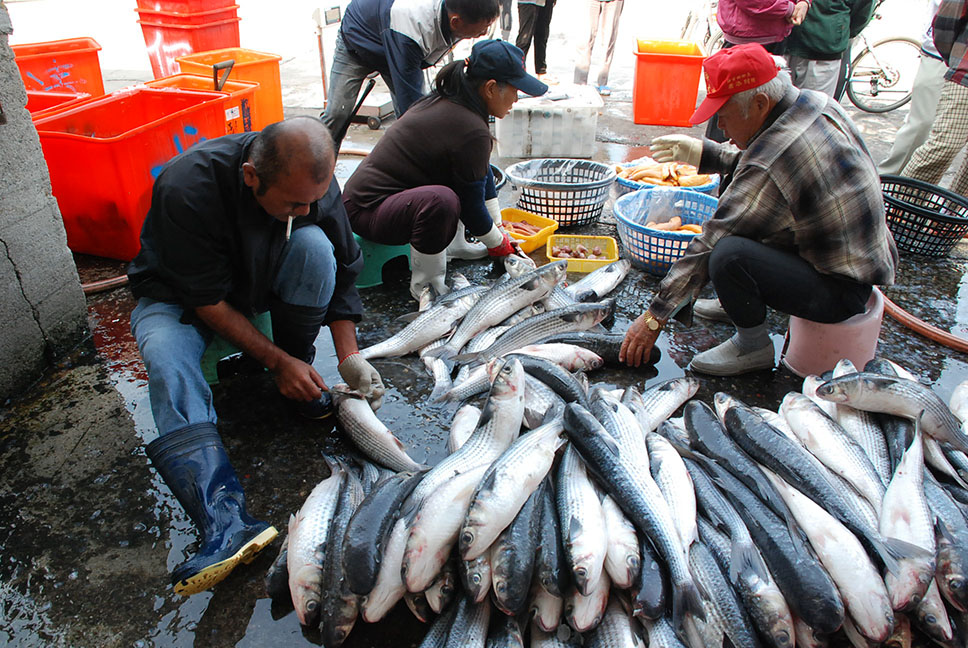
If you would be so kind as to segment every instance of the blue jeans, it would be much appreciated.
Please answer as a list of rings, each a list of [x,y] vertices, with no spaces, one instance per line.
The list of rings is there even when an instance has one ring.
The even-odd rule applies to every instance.
[[[184,311],[182,305],[162,302],[142,297],[131,315],[131,327],[148,373],[150,405],[159,434],[163,435],[193,424],[208,422],[215,424],[217,420],[210,389],[202,374],[200,361],[215,333],[202,324],[185,324],[180,321]],[[293,231],[290,240],[286,245],[272,284],[273,292],[284,302],[295,305],[325,308],[331,299],[335,288],[336,264],[333,245],[319,227],[307,226]]]

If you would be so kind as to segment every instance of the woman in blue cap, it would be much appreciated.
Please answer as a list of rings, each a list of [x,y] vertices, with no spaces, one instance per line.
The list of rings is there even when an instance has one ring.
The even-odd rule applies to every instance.
[[[389,245],[411,244],[411,293],[416,299],[428,284],[440,294],[448,291],[444,282],[448,246],[453,241],[462,242],[464,228],[483,243],[489,256],[504,256],[516,252],[501,224],[500,209],[489,163],[492,141],[487,117],[502,118],[508,114],[520,91],[535,97],[545,93],[548,86],[527,74],[522,50],[502,40],[485,40],[475,44],[469,57],[444,66],[436,77],[434,91],[416,103],[391,126],[347,182],[342,195],[353,230],[367,240]]]

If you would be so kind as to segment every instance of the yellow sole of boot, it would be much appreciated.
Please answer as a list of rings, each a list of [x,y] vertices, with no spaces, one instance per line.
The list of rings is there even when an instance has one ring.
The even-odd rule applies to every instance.
[[[278,531],[273,527],[269,527],[240,548],[240,550],[228,558],[207,567],[191,577],[178,582],[174,587],[176,593],[183,596],[190,596],[209,589],[226,578],[239,563],[250,564],[260,552],[277,537]]]

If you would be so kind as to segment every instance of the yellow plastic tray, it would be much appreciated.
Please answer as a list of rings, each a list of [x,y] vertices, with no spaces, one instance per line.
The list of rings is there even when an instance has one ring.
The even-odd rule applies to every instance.
[[[523,252],[529,253],[537,249],[545,243],[559,225],[557,221],[547,218],[516,208],[503,208],[501,212],[503,221],[524,222],[541,228],[537,234],[527,237],[508,231],[510,237],[520,242],[520,246]]]
[[[616,240],[612,237],[606,236],[564,235],[553,235],[548,238],[546,245],[546,255],[550,262],[557,261],[565,258],[553,256],[552,251],[555,246],[568,245],[574,248],[579,244],[583,245],[590,250],[597,246],[602,247],[606,255],[606,259],[578,259],[568,258],[567,271],[586,273],[618,260],[618,249]]]

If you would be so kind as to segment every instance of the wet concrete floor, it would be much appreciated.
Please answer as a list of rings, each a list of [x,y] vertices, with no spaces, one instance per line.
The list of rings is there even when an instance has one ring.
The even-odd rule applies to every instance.
[[[88,297],[92,339],[29,390],[0,409],[0,646],[298,646],[319,644],[319,637],[301,629],[292,611],[273,608],[264,591],[263,578],[275,553],[275,546],[212,590],[186,599],[172,593],[167,572],[189,555],[196,537],[181,508],[148,465],[142,443],[154,434],[147,398],[146,377],[128,329],[133,300],[124,288]],[[325,471],[321,455],[353,452],[339,435],[320,434],[313,424],[289,416],[267,373],[226,376],[213,390],[221,434],[247,494],[250,511],[281,529]],[[375,361],[389,389],[380,417],[408,444],[417,460],[435,463],[442,455],[446,431],[456,406],[435,407],[425,402],[433,384],[417,357]],[[968,336],[968,285],[964,279],[968,250],[964,243],[943,261],[903,256],[897,284],[884,293],[909,312],[958,335]],[[885,317],[878,351],[914,371],[946,400],[957,383],[968,378],[967,357],[928,341]],[[591,380],[643,387],[682,374],[691,356],[731,334],[727,325],[698,323],[690,328],[675,324],[660,336],[662,358],[654,368],[595,372]],[[389,268],[384,285],[362,291],[367,317],[358,329],[361,347],[379,341],[400,327],[392,319],[412,309],[405,268]],[[653,136],[673,130],[631,125],[629,101],[612,98],[600,120],[595,159],[617,162],[638,157]],[[710,401],[716,391],[726,391],[751,404],[775,408],[785,393],[800,388],[800,379],[782,368],[738,378],[701,378],[700,398]],[[426,630],[401,603],[382,623],[358,623],[345,646],[416,646]],[[659,283],[656,277],[634,270],[617,292],[618,312],[613,330],[623,330],[648,302]],[[869,115],[853,112],[877,160],[883,157],[904,114]],[[82,282],[123,273],[124,264],[78,256]],[[315,365],[330,385],[338,381],[331,343],[323,332]],[[490,281],[498,276],[487,262],[454,262],[452,269],[464,272],[472,282]],[[600,222],[582,232],[617,236],[609,203]],[[364,146],[376,135],[354,125],[349,141]],[[786,322],[772,317],[778,350]],[[509,186],[500,195],[507,206],[515,199]],[[351,169],[354,160],[345,159],[340,168]],[[502,168],[515,160],[494,160]]]

